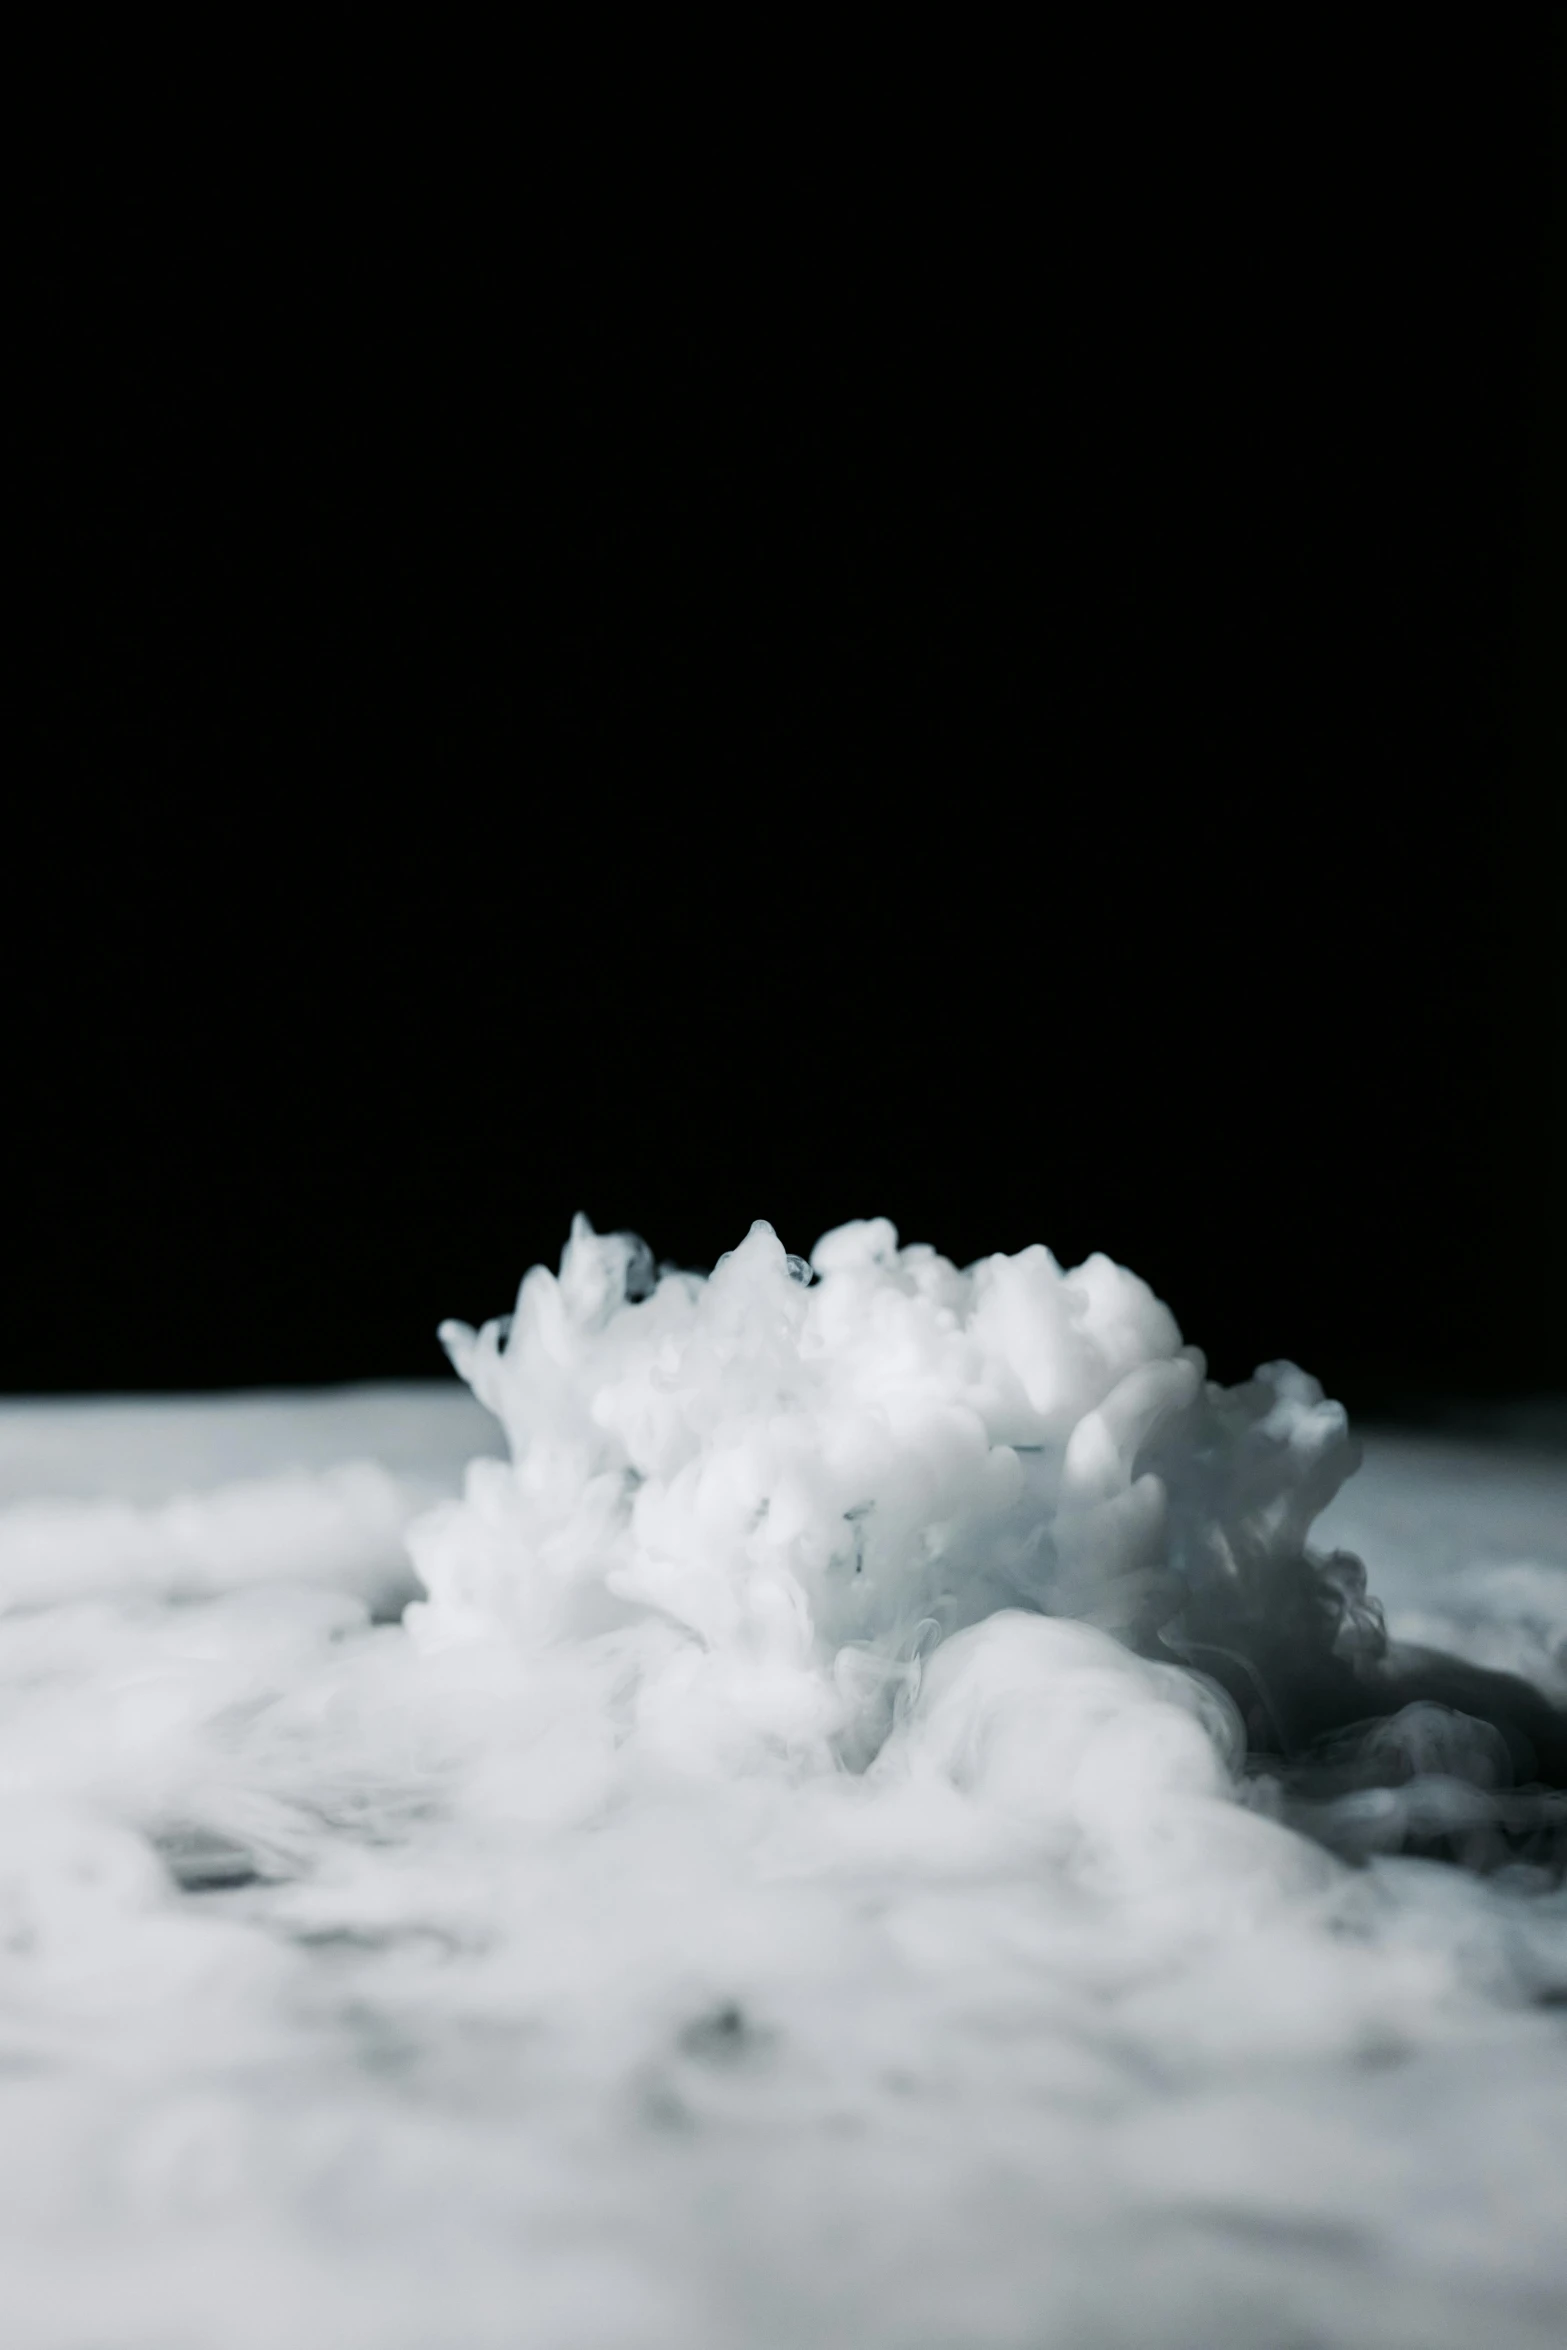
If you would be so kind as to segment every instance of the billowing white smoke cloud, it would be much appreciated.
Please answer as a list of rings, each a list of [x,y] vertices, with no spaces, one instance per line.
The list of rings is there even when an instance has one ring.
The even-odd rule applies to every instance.
[[[536,1267],[505,1322],[443,1330],[457,1368],[507,1430],[514,1461],[476,1465],[464,1501],[416,1530],[413,1554],[431,1598],[407,1619],[420,1646],[498,1636],[552,1670],[563,1654],[611,1657],[624,1715],[614,1743],[687,1754],[697,1768],[771,1758],[814,1768],[881,1745],[888,1707],[918,1687],[921,1654],[936,1642],[1009,1608],[1069,1617],[1124,1635],[1151,1629],[1175,1614],[1183,1583],[1244,1587],[1275,1615],[1300,1571],[1306,1529],[1355,1464],[1343,1412],[1292,1366],[1272,1366],[1236,1396],[1205,1390],[1203,1360],[1141,1280],[1099,1256],[1065,1275],[1043,1247],[960,1272],[926,1246],[901,1250],[887,1221],[849,1225],[821,1240],[808,1267],[760,1223],[708,1280],[674,1274],[656,1282],[639,1242],[595,1235],[580,1218],[557,1278]],[[1336,1590],[1334,1634],[1352,1639],[1376,1620]]]
[[[1516,1786],[1549,1727],[1555,1661],[1469,1593],[1477,1663],[1537,1670],[1538,1699],[1388,1644],[1354,1558],[1308,1539],[1356,1459],[1341,1411],[1289,1365],[1222,1392],[1145,1285],[1101,1257],[1065,1274],[1041,1248],[960,1271],[878,1221],[829,1234],[806,1267],[762,1224],[706,1279],[654,1271],[640,1244],[577,1226],[558,1277],[531,1272],[509,1323],[445,1332],[454,1360],[510,1441],[408,1530],[419,1482],[383,1464],[324,1464],[195,1496],[31,1502],[0,1514],[0,1958],[14,2124],[0,2139],[1,2293],[18,2343],[452,2350],[493,2345],[1229,2345],[1554,2343],[1567,2310],[1567,1910],[1547,1866],[1555,1797]],[[1487,1878],[1410,1856],[1423,1838],[1484,1862]],[[1524,1571],[1537,1614],[1558,1570],[1536,1559]]]

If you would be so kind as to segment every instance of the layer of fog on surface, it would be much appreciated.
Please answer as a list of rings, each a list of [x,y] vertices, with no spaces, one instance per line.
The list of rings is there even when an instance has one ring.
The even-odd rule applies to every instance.
[[[232,1399],[0,1407],[0,2333],[26,2350],[501,2350],[501,2346],[941,2345],[1554,2345],[1567,2321],[1567,1923],[1552,1740],[1567,1682],[1567,1463],[1500,1444],[1374,1439],[1359,1474],[1344,1417],[1288,1365],[1220,1391],[1145,1287],[1102,1258],[1065,1275],[1041,1249],[960,1272],[874,1223],[827,1236],[810,1271],[760,1226],[705,1284],[580,1227],[559,1277],[532,1273],[510,1322],[448,1341],[492,1416],[455,1384]]]

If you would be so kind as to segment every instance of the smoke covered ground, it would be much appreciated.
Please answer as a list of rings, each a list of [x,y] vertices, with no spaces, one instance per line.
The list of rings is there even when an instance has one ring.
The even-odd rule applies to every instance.
[[[1184,2350],[1556,2345],[1567,2322],[1567,1918],[1555,1734],[1567,1688],[1567,1458],[1541,1443],[1372,1437],[1360,1472],[1342,1415],[1287,1366],[1226,1394],[1141,1284],[1100,1258],[1066,1276],[1039,1250],[962,1273],[866,1224],[821,1243],[814,1278],[761,1227],[704,1285],[580,1229],[560,1277],[531,1274],[510,1324],[448,1334],[455,1360],[500,1419],[454,1384],[218,1400],[16,1404],[0,1413],[0,2334],[18,2350],[574,2350],[1153,2345]]]

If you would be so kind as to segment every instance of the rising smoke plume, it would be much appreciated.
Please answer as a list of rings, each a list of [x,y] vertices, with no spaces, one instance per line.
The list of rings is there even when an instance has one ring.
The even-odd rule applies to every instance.
[[[803,1765],[869,1761],[913,1698],[934,1645],[1008,1610],[1101,1629],[1150,1662],[1189,1666],[1223,1752],[1272,1762],[1292,1817],[1347,1847],[1456,1833],[1467,1850],[1500,1860],[1523,1834],[1539,1858],[1551,1851],[1558,1806],[1504,1789],[1567,1777],[1565,1718],[1529,1683],[1389,1642],[1359,1559],[1311,1548],[1311,1528],[1359,1460],[1343,1409],[1293,1364],[1268,1364],[1243,1388],[1220,1390],[1144,1282],[1100,1255],[1065,1274],[1042,1246],[960,1272],[928,1246],[902,1249],[885,1219],[828,1234],[805,1265],[760,1223],[709,1279],[654,1271],[646,1246],[628,1235],[599,1237],[579,1218],[557,1279],[536,1268],[505,1321],[442,1330],[457,1369],[507,1430],[514,1465],[477,1468],[465,1504],[418,1530],[413,1551],[431,1598],[408,1618],[419,1643],[493,1634],[544,1657],[595,1640],[627,1677],[616,1732],[639,1752],[660,1719],[678,1745],[752,1746]],[[1356,1803],[1369,1790],[1415,1780],[1399,1805]]]

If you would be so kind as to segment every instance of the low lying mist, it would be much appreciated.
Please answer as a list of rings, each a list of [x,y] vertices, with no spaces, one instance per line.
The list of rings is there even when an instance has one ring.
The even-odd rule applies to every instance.
[[[1567,1468],[1454,1470],[1434,1440],[1374,1454],[1357,1518],[1357,1442],[1340,1407],[1290,1363],[1221,1389],[1146,1285],[1102,1256],[1064,1271],[1043,1247],[959,1269],[881,1221],[844,1225],[799,1259],[762,1223],[705,1278],[578,1220],[558,1272],[530,1271],[509,1317],[442,1335],[476,1401],[413,1390],[208,1405],[11,1406],[0,1415],[0,1981],[10,2126],[0,2137],[6,2333],[29,2349],[260,2350],[883,2344],[912,2349],[1555,2344],[1567,2313]]]

